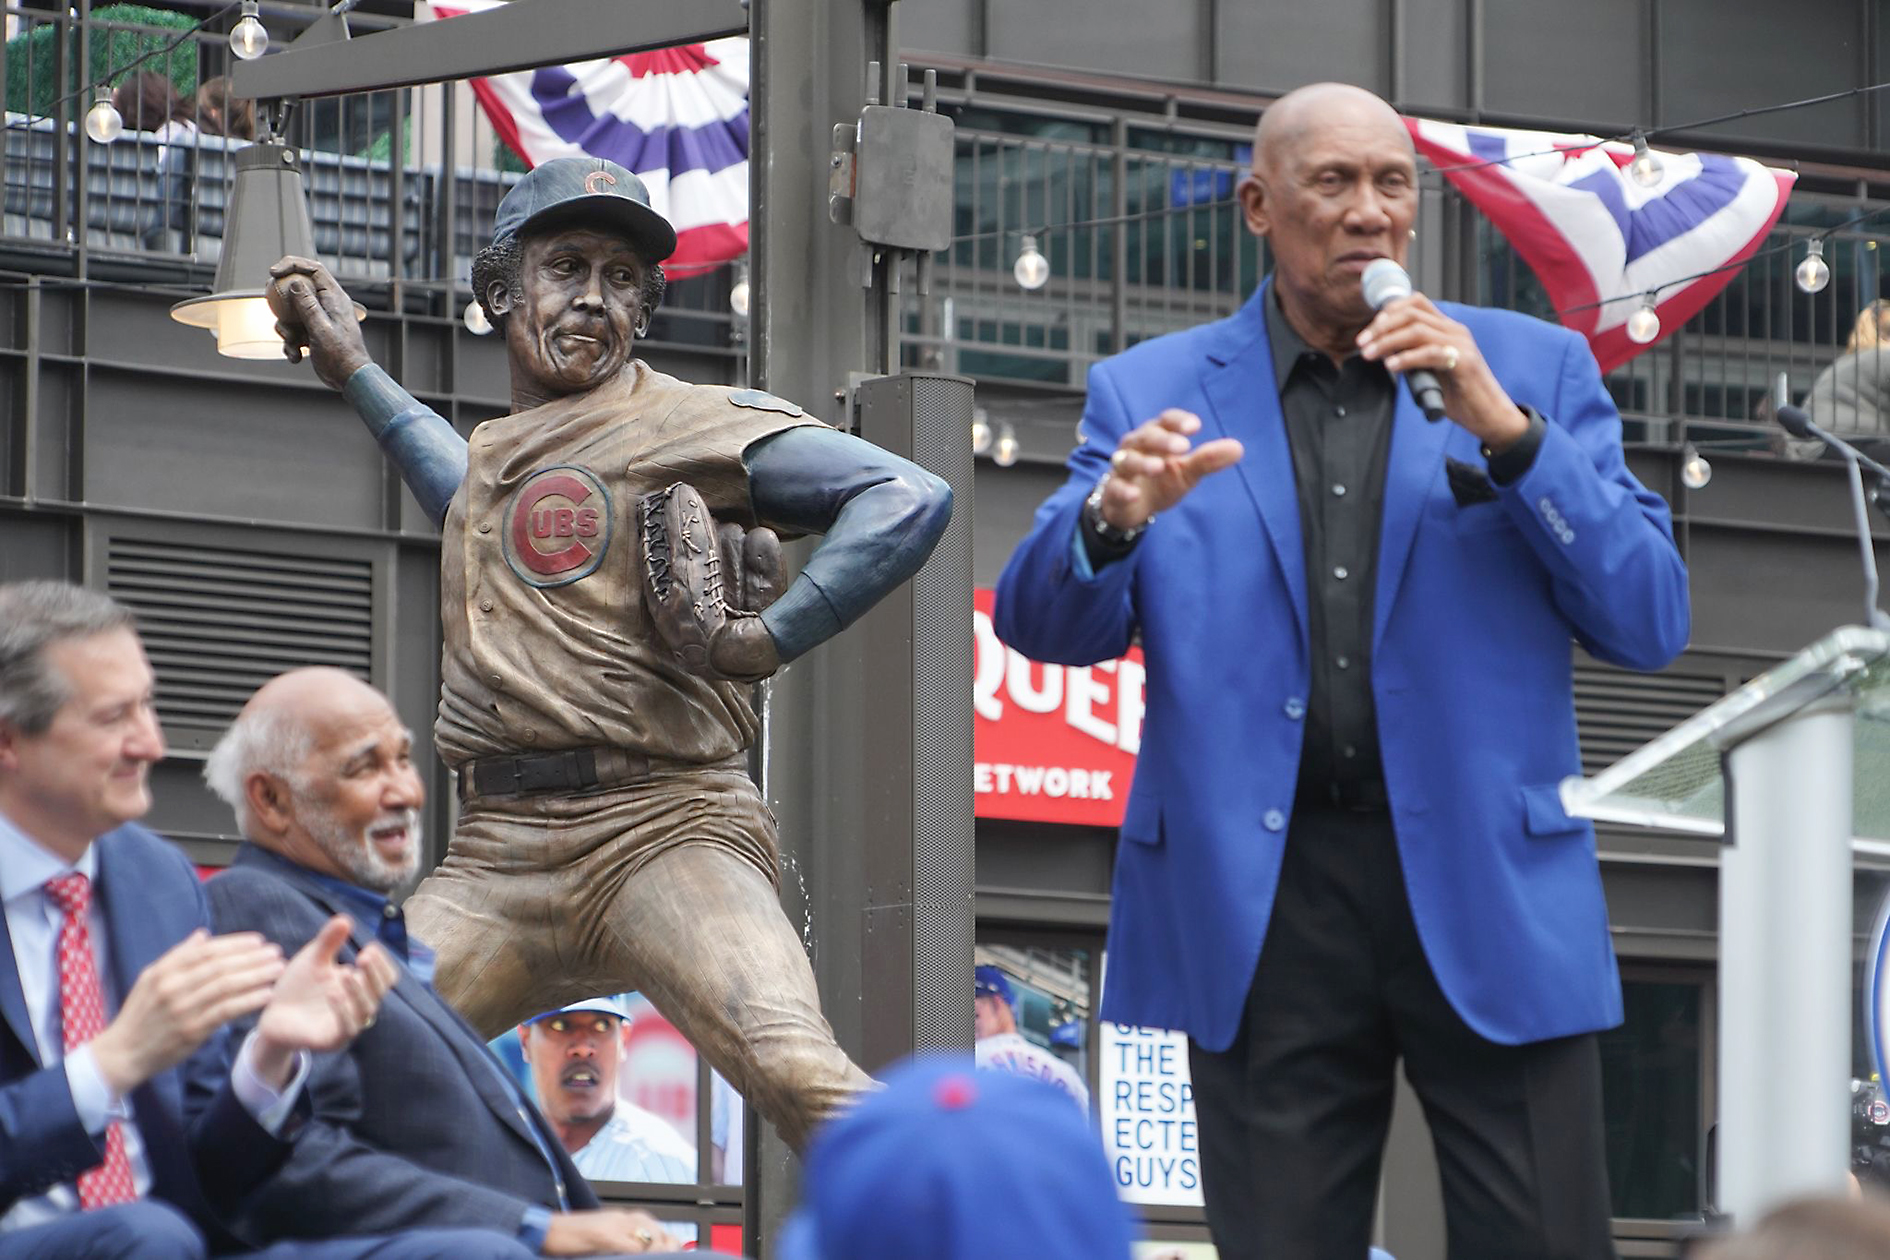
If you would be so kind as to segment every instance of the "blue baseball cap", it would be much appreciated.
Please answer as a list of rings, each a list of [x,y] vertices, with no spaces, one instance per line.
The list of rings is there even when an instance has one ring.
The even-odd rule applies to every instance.
[[[984,997],[993,996],[1001,998],[1007,1005],[1015,1007],[1015,994],[1009,978],[997,966],[981,965],[975,968],[974,977],[974,997]]]
[[[602,158],[557,158],[535,167],[506,193],[495,212],[494,244],[517,237],[530,228],[564,216],[604,218],[620,228],[643,255],[657,263],[669,257],[676,249],[676,233],[669,221],[651,207],[648,190],[638,176],[618,164]]]
[[[785,1224],[776,1253],[780,1260],[1097,1260],[1129,1260],[1134,1233],[1131,1216],[1120,1200],[1098,1136],[1067,1095],[1041,1082],[1003,1072],[979,1072],[963,1053],[931,1053],[898,1066],[885,1076],[885,1087],[818,1131],[808,1154],[801,1205]]]

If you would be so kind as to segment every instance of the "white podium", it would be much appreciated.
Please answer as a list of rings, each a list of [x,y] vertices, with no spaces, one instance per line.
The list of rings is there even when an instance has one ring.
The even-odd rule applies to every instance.
[[[1849,1156],[1853,850],[1890,855],[1890,633],[1850,626],[1830,634],[1592,778],[1569,778],[1560,789],[1569,815],[1725,840],[1720,865],[1717,1205],[1748,1225],[1770,1208],[1805,1193],[1844,1193]]]

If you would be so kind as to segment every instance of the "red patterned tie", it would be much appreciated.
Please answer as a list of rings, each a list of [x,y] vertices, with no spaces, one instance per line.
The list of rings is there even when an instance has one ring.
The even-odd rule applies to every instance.
[[[64,1051],[68,1054],[94,1039],[104,1028],[103,1000],[86,916],[91,897],[90,881],[84,874],[75,872],[49,881],[43,886],[48,897],[65,915],[58,936],[58,963]],[[120,1120],[107,1122],[104,1162],[78,1177],[78,1191],[83,1211],[134,1201],[136,1193]]]

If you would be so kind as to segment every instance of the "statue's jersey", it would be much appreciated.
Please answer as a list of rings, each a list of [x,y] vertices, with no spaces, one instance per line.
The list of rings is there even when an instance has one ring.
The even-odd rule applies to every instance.
[[[639,496],[682,480],[696,487],[717,519],[755,524],[742,454],[754,442],[790,428],[821,423],[794,406],[756,391],[687,384],[635,361],[620,376],[590,392],[482,423],[471,436],[467,477],[447,512],[442,539],[442,689],[435,743],[449,766],[487,755],[608,745],[675,761],[713,763],[742,752],[758,730],[748,685],[703,679],[686,671],[658,638],[649,622],[636,563],[634,508]]]
[[[1089,1105],[1089,1092],[1082,1078],[1073,1067],[1048,1050],[1034,1044],[1014,1031],[978,1039],[975,1043],[975,1062],[978,1069],[998,1070],[1043,1081],[1065,1092],[1086,1112]]]

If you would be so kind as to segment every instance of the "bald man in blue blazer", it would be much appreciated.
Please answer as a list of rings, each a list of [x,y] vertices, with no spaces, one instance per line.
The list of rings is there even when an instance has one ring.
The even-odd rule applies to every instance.
[[[1612,1256],[1595,1033],[1622,1020],[1621,996],[1590,824],[1564,814],[1556,785],[1580,769],[1572,695],[1572,645],[1630,669],[1661,669],[1688,640],[1687,580],[1665,505],[1626,470],[1618,416],[1581,337],[1524,316],[1405,297],[1375,313],[1360,292],[1364,267],[1406,254],[1417,202],[1412,145],[1395,112],[1361,89],[1322,84],[1290,94],[1266,112],[1241,198],[1249,228],[1269,239],[1274,275],[1230,318],[1144,343],[1095,367],[1069,481],[1044,504],[997,587],[998,636],[1033,659],[1081,666],[1117,656],[1138,640],[1147,658],[1146,725],[1116,861],[1103,1018],[1189,1034],[1209,1221],[1223,1257],[1363,1257],[1399,1059],[1426,1109],[1440,1159],[1452,1256]],[[1428,422],[1397,375],[1421,368],[1437,375],[1446,419]]]

